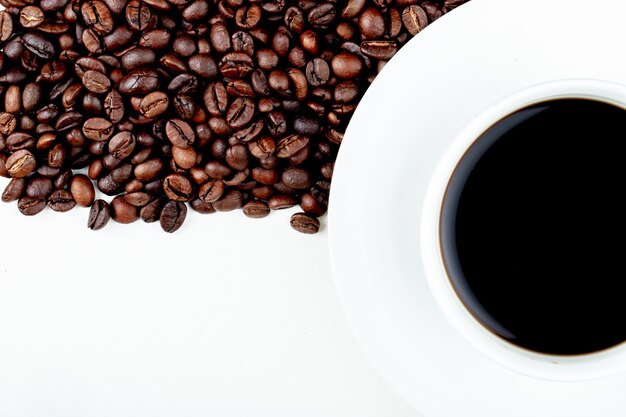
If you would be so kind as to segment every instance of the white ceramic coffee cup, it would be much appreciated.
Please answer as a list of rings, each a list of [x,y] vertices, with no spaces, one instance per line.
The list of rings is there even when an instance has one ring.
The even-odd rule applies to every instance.
[[[439,228],[442,204],[449,181],[456,167],[468,149],[487,129],[506,116],[527,106],[554,99],[577,98],[600,101],[626,109],[626,86],[603,81],[583,79],[555,81],[530,87],[506,97],[491,107],[483,110],[458,135],[440,161],[430,183],[424,204],[421,226],[422,255],[428,281],[437,303],[453,326],[476,348],[493,361],[512,370],[526,375],[549,380],[572,381],[600,378],[626,371],[626,342],[595,353],[577,355],[549,355],[528,350],[515,345],[497,336],[485,327],[469,312],[456,293],[449,279],[444,266]]]

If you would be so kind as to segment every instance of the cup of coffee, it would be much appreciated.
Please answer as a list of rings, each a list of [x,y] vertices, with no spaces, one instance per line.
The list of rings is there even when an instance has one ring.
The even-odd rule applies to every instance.
[[[626,186],[626,87],[597,80],[561,80],[527,88],[506,98],[480,114],[458,136],[439,164],[428,191],[421,225],[423,256],[429,283],[437,301],[448,319],[476,348],[501,365],[530,376],[554,380],[580,380],[597,378],[626,370],[626,204],[622,194]]]

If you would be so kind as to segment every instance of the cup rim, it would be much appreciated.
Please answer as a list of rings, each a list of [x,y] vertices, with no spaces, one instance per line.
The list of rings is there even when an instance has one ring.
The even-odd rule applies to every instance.
[[[518,91],[503,98],[492,106],[479,113],[458,134],[440,160],[430,182],[425,198],[421,223],[422,256],[428,284],[446,319],[479,351],[493,361],[508,369],[525,375],[547,380],[566,381],[578,381],[602,378],[626,371],[626,341],[601,351],[575,355],[560,355],[541,353],[522,348],[494,334],[475,318],[458,296],[449,278],[445,267],[441,244],[440,224],[444,199],[449,182],[457,166],[467,151],[480,137],[484,132],[500,120],[520,109],[542,102],[559,99],[585,99],[603,102],[626,110],[626,86],[606,81],[590,79],[565,79],[538,84]]]

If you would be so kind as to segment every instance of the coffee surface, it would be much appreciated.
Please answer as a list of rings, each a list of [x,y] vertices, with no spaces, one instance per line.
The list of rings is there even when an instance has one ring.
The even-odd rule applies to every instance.
[[[568,99],[545,102],[521,110],[501,120],[485,132],[469,150],[459,164],[448,186],[442,212],[441,229],[442,249],[447,270],[456,293],[473,315],[485,326],[503,338],[521,347],[540,352],[567,355],[588,353],[609,348],[626,340],[626,269],[625,265],[626,205],[623,193],[626,186],[626,111],[611,105],[591,100]]]

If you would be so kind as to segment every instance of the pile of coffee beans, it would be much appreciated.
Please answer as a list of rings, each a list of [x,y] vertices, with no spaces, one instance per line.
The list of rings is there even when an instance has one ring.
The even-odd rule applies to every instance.
[[[317,218],[326,212],[334,161],[349,119],[368,85],[400,47],[431,22],[466,0],[327,0],[0,0],[5,9],[0,14],[0,175],[12,178],[1,196],[4,202],[16,201],[21,214],[34,215],[47,208],[64,213],[76,206],[90,207],[88,227],[98,231],[112,219],[118,223],[159,222],[166,232],[178,231],[187,216],[187,205],[200,214],[241,209],[247,217],[263,218],[273,210],[300,205],[303,212],[291,216],[291,227],[303,233],[316,233],[320,226]],[[98,199],[97,190],[113,200]]]

